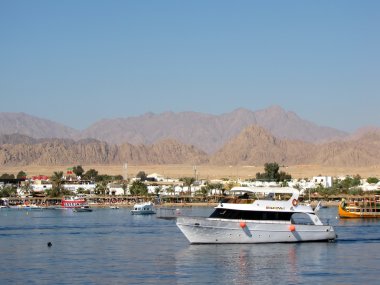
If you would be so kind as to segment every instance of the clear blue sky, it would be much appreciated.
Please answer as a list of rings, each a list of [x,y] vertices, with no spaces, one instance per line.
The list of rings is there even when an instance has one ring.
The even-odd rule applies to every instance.
[[[165,1],[126,0],[120,1],[70,0],[60,1],[0,0],[0,112],[23,112],[58,122],[78,129],[82,129],[103,118],[127,117],[141,115],[147,112],[186,111],[220,114],[242,107],[255,111],[275,104],[318,124],[350,131],[369,125],[380,126],[380,1],[333,1],[223,1],[219,0]]]

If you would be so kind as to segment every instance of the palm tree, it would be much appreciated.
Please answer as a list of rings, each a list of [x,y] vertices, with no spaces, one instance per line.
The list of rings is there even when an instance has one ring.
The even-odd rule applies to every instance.
[[[122,182],[123,195],[126,195],[127,194],[128,186],[128,181],[127,180]]]
[[[99,195],[104,195],[106,194],[107,182],[105,181],[100,181],[102,182],[98,182],[96,185],[96,193]]]
[[[181,179],[183,180],[183,181],[186,186],[188,186],[188,190],[190,193],[191,196],[191,187],[194,182],[195,182],[195,178],[193,177],[185,177]]]
[[[63,173],[64,172],[60,171],[58,172],[54,172],[52,176],[50,177],[51,183],[52,181],[53,187],[52,196],[60,197],[62,191]]]

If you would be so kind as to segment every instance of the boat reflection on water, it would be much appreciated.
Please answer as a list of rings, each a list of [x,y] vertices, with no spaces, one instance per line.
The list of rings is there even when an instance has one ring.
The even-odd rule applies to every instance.
[[[215,283],[215,274],[219,275],[218,280],[221,280],[221,284],[300,284],[304,281],[299,271],[308,271],[308,274],[320,274],[319,270],[325,265],[325,258],[328,256],[329,248],[337,245],[333,243],[308,243],[300,244],[278,243],[280,244],[230,245],[224,245],[222,246],[213,244],[203,245],[191,245],[176,254],[176,265],[177,275],[186,278],[186,274],[190,274],[187,268],[194,268],[191,272],[191,279],[198,280],[200,284]],[[215,264],[214,268],[210,268],[209,264]]]

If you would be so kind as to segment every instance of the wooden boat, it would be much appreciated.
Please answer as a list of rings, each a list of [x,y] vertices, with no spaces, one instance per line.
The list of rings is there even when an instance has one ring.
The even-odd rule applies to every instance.
[[[338,207],[338,213],[341,218],[380,218],[380,196],[378,195],[372,197],[368,197],[358,198],[347,201],[343,198]]]

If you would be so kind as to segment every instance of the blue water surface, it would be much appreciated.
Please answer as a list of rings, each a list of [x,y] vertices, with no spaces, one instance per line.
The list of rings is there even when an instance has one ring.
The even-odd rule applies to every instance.
[[[174,220],[158,219],[155,215],[143,216],[132,216],[129,208],[113,209],[99,209],[89,213],[77,213],[70,210],[49,210],[37,211],[10,209],[0,209],[0,284],[207,284],[375,284],[379,284],[378,277],[380,270],[380,220],[345,220],[337,219],[337,208],[322,208],[319,214],[323,221],[334,225],[338,238],[336,242],[245,245],[190,245],[176,226]],[[198,216],[208,216],[213,208],[194,207],[181,209],[182,214]],[[52,243],[51,247],[46,246],[48,242]]]

